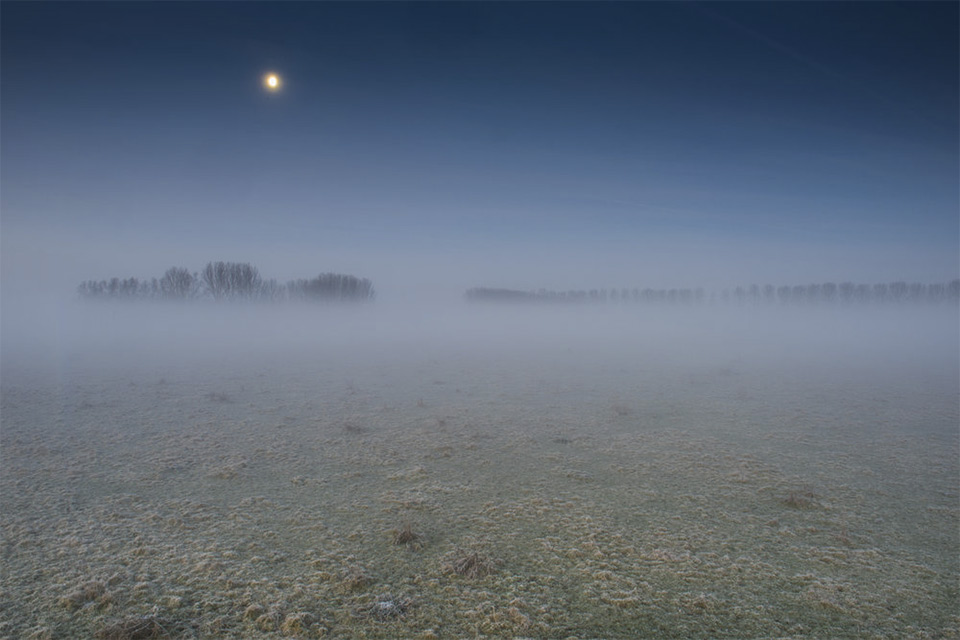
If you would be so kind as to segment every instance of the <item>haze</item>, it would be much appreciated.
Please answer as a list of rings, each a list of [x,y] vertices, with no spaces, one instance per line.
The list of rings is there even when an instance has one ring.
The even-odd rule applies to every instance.
[[[960,565],[960,151],[960,16],[957,3],[2,3],[0,30],[0,513],[4,513],[0,637],[610,637],[935,637],[956,635]],[[268,71],[282,78],[276,92],[263,87]]]

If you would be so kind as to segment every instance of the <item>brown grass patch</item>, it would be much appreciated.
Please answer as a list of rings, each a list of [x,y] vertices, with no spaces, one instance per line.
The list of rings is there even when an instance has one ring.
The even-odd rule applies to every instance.
[[[352,592],[361,590],[371,585],[375,582],[374,578],[360,567],[351,567],[342,573],[340,584],[343,589],[348,592]]]
[[[417,533],[413,529],[412,522],[406,521],[398,529],[390,530],[391,537],[393,544],[400,546],[406,546],[413,550],[420,550],[423,546],[423,536]]]
[[[94,636],[99,640],[149,640],[173,637],[173,634],[179,630],[179,625],[154,615],[135,617],[128,617],[107,626],[97,632]]]
[[[454,551],[448,558],[444,565],[444,569],[448,572],[463,576],[472,579],[482,578],[494,572],[497,564],[494,560],[478,551],[465,549],[460,548]]]
[[[79,588],[60,599],[60,603],[67,608],[72,610],[80,608],[90,603],[96,603],[99,605],[108,604],[111,599],[110,595],[107,591],[105,584],[99,581],[89,581]]]

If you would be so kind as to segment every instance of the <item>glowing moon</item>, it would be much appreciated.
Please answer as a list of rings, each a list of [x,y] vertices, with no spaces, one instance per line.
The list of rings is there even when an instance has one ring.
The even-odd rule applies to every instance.
[[[269,91],[274,92],[279,90],[282,84],[281,78],[277,74],[273,73],[269,73],[264,76],[263,81],[264,87]]]

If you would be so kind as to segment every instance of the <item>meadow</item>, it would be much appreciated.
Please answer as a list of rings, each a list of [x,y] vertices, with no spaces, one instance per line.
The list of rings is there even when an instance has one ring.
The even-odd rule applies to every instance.
[[[956,311],[823,311],[801,318],[730,311],[683,315],[585,309],[410,311],[385,319],[378,308],[235,320],[228,330],[214,322],[99,319],[43,348],[4,346],[2,381],[0,638],[505,638],[947,638],[960,636],[960,477]]]

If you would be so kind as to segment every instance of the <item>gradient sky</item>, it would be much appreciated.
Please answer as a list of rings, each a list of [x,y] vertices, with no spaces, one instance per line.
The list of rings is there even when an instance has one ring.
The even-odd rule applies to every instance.
[[[8,293],[30,276],[69,295],[80,280],[118,276],[156,277],[174,263],[198,270],[208,260],[252,261],[267,278],[307,277],[333,269],[371,278],[383,295],[417,282],[460,291],[472,285],[564,288],[618,286],[732,286],[757,282],[949,280],[960,270],[958,5],[954,2],[758,3],[3,3],[0,9],[0,191],[3,287]],[[260,84],[268,69],[284,76],[284,90],[269,95]]]

